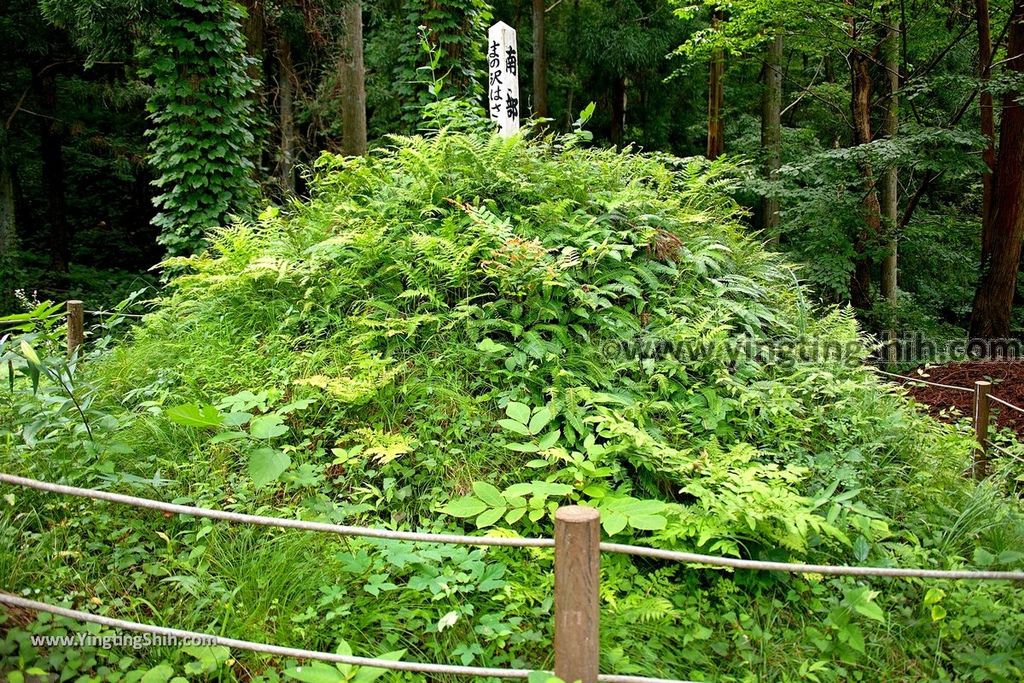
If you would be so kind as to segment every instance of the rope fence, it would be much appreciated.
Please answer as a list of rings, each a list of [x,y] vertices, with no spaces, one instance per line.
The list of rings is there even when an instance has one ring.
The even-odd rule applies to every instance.
[[[1009,458],[1024,464],[1024,458],[1021,457],[1013,453],[1007,449],[987,439],[986,445],[990,448],[992,448]]]
[[[0,473],[0,483],[159,511],[234,523],[302,530],[346,536],[461,545],[526,548],[555,548],[554,644],[555,674],[564,680],[585,683],[688,683],[682,680],[598,673],[598,591],[600,554],[613,553],[681,563],[745,570],[845,576],[955,580],[1024,581],[1024,571],[981,571],[784,563],[699,554],[600,541],[600,515],[596,509],[568,506],[555,510],[555,538],[529,538],[426,533],[344,525],[256,515],[182,505],[106,491],[68,486]],[[401,671],[510,679],[526,679],[533,670],[478,667],[398,661],[349,656],[241,640],[111,618],[0,593],[0,603],[126,630],[185,639],[201,639],[231,648],[275,655]],[[974,424],[976,440],[973,473],[979,479],[987,475],[992,450],[1022,463],[1024,459],[988,439],[990,402],[1024,413],[1024,409],[990,394],[991,382],[977,381],[974,388],[945,384],[874,369],[881,376],[912,383],[974,394]],[[41,320],[63,317],[67,319],[67,349],[70,356],[84,343],[84,315],[113,315],[142,319],[143,315],[101,311],[86,311],[81,300],[66,301],[66,313],[35,318]]]
[[[555,541],[549,538],[517,538],[420,533],[361,527],[239,513],[170,503],[110,492],[51,483],[8,474],[0,472],[0,483],[24,487],[52,493],[88,498],[123,504],[140,508],[236,523],[312,531],[347,536],[354,536],[417,542],[429,542],[462,545],[516,547],[554,547]]]
[[[1024,409],[990,393],[992,382],[981,380],[976,381],[973,389],[965,386],[943,384],[903,375],[887,372],[877,368],[871,368],[879,375],[900,380],[905,383],[909,382],[970,393],[974,395],[972,421],[975,434],[976,445],[972,467],[973,476],[979,480],[987,476],[990,468],[990,455],[993,450],[1016,461],[1024,463],[1024,459],[993,443],[988,437],[991,404],[995,403],[1024,415]]]
[[[16,328],[27,323],[63,318],[67,321],[66,344],[69,356],[84,343],[84,316],[88,314],[103,317],[118,317],[134,319],[142,319],[145,315],[103,310],[86,310],[82,301],[78,300],[69,300],[65,302],[66,312],[34,317],[28,316],[12,320],[0,321],[0,325],[6,325],[8,329]]]
[[[1024,408],[1019,407],[1004,400],[994,395],[990,395],[989,400],[1000,404],[1004,406],[1020,413],[1024,414]]]
[[[951,385],[928,381],[923,379],[883,371],[877,368],[872,368],[876,373],[890,378],[899,379],[905,382],[911,382],[934,387],[961,391],[970,393],[974,393],[973,389],[956,385]]]
[[[554,642],[555,674],[564,680],[585,683],[688,683],[680,680],[599,673],[599,570],[601,553],[616,553],[691,564],[727,567],[746,570],[872,577],[977,580],[1024,581],[1024,571],[978,571],[806,564],[760,561],[666,550],[624,544],[600,542],[600,512],[596,509],[569,505],[555,510],[555,538],[513,538],[408,532],[253,515],[175,504],[98,490],[67,486],[0,472],[0,483],[30,488],[46,492],[82,497],[164,512],[238,523],[288,528],[350,536],[450,544],[516,547],[553,547],[555,551]],[[200,639],[232,648],[290,657],[402,671],[511,679],[526,679],[533,670],[478,667],[388,660],[350,656],[248,641],[112,618],[31,600],[0,592],[0,603],[121,629],[196,641]]]

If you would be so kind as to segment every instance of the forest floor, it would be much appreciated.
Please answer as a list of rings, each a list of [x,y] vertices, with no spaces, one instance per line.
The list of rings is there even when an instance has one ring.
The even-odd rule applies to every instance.
[[[925,366],[903,374],[910,377],[919,377],[926,381],[971,389],[972,393],[951,388],[905,383],[908,392],[936,418],[946,421],[954,421],[973,414],[973,389],[975,381],[984,380],[992,382],[990,394],[1024,409],[1024,361],[968,361],[951,363],[940,366]],[[1011,429],[1024,439],[1024,414],[992,401],[991,412],[998,427]]]

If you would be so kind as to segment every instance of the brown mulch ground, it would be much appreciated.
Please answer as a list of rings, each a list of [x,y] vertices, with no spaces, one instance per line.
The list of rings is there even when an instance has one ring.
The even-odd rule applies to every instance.
[[[973,388],[976,380],[985,380],[992,382],[990,394],[1018,406],[1024,407],[1024,361],[969,361],[951,363],[940,366],[926,366],[900,374],[938,383]],[[905,382],[908,392],[920,403],[925,405],[930,413],[940,419],[950,421],[962,416],[970,417],[973,413],[973,393]],[[1024,437],[1024,414],[991,401],[991,412],[997,426],[1013,429],[1020,437]],[[951,408],[955,408],[959,414],[952,413]]]

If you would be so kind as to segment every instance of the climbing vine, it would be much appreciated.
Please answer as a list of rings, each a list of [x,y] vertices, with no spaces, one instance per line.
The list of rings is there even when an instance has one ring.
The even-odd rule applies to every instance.
[[[244,213],[256,195],[257,185],[253,177],[254,117],[252,95],[255,84],[245,70],[249,62],[241,29],[242,7],[229,0],[173,0],[167,15],[158,20],[155,34],[142,51],[143,74],[154,84],[149,101],[151,163],[158,174],[154,184],[160,191],[154,200],[158,210],[153,222],[162,230],[159,240],[171,255],[189,253],[203,246],[205,230],[227,223],[230,215]]]
[[[404,27],[404,38],[395,70],[397,94],[403,104],[402,123],[412,131],[421,123],[424,106],[435,101],[436,96],[430,89],[436,86],[435,77],[442,81],[445,95],[461,100],[482,102],[486,72],[482,38],[493,17],[492,9],[486,0],[407,0]],[[424,51],[432,52],[431,71],[424,68]]]

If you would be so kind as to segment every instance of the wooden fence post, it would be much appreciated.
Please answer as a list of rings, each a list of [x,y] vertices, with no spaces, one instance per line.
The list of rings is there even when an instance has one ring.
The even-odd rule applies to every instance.
[[[67,312],[67,352],[69,356],[84,342],[84,311],[83,302],[79,300],[70,300],[66,302]]]
[[[988,467],[988,451],[989,401],[990,381],[975,381],[974,406],[974,426],[976,441],[975,453],[973,467],[973,477],[978,480],[982,479],[987,475]]]
[[[555,510],[555,550],[554,641],[555,675],[567,682],[597,683],[599,667],[599,619],[600,515],[596,509],[577,506],[566,506]]]

